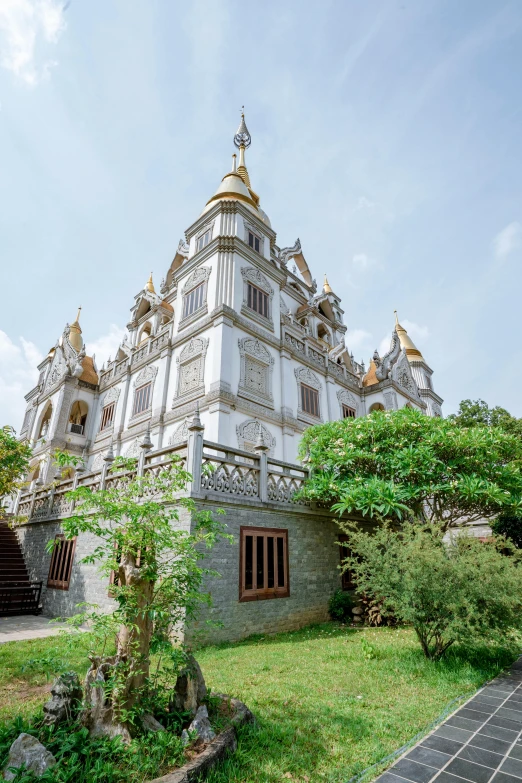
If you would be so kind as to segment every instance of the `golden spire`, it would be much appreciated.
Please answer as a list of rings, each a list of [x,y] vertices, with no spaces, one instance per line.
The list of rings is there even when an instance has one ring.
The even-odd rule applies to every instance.
[[[424,358],[409,336],[406,330],[402,327],[398,321],[397,311],[395,309],[395,330],[398,336],[402,348],[405,349],[407,357],[410,362],[415,361],[424,361]]]
[[[145,286],[145,290],[146,290],[151,293],[152,293],[156,294],[153,282],[153,276],[151,271],[149,279],[146,284]]]
[[[329,294],[333,293],[333,292],[328,282],[326,274],[325,273],[324,280],[323,289],[323,293]]]
[[[79,322],[81,310],[81,305],[78,309],[77,315],[75,321],[70,325],[69,330],[69,334],[68,338],[69,342],[78,354],[80,352],[83,346],[82,331]]]

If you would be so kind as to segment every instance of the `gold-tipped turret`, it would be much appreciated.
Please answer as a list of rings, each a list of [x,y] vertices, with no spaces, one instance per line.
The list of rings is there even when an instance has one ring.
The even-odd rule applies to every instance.
[[[82,332],[79,322],[81,310],[83,308],[79,307],[75,321],[70,325],[69,338],[68,336],[69,342],[75,350],[79,353],[83,347],[83,343]]]
[[[148,280],[145,286],[145,290],[146,290],[151,293],[156,294],[153,282],[153,278],[152,271]]]
[[[409,361],[424,361],[422,354],[415,345],[404,328],[399,324],[397,312],[395,309],[395,328],[402,348],[405,349],[407,357]]]
[[[325,274],[324,279],[323,289],[323,293],[328,294],[334,293],[333,292]]]

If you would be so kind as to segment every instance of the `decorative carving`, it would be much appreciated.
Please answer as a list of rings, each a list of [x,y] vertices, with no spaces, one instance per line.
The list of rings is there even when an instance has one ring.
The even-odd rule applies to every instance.
[[[185,420],[176,428],[170,437],[168,443],[170,445],[176,445],[188,439],[188,420]]]
[[[139,458],[141,451],[140,443],[138,438],[135,438],[128,446],[124,452],[124,456],[127,458]]]
[[[290,476],[274,474],[269,474],[267,484],[267,496],[270,501],[291,504],[296,503],[302,505],[309,506],[310,502],[304,499],[294,500],[295,494],[301,489],[304,482],[303,479]]]
[[[189,245],[184,239],[180,239],[178,244],[177,253],[178,254],[186,259],[188,258],[189,252]]]
[[[258,270],[252,267],[242,267],[241,272],[244,282],[251,282],[251,283],[265,292],[272,298],[274,291],[266,277]]]
[[[243,338],[238,340],[240,355],[240,378],[238,390],[238,395],[243,396],[263,404],[273,401],[271,386],[272,372],[274,360],[267,348],[256,338]]]
[[[284,248],[280,250],[279,259],[282,264],[286,266],[289,259],[302,252],[301,244],[299,238],[297,238],[293,246]]]
[[[190,291],[198,285],[204,282],[207,282],[209,277],[211,273],[211,267],[203,266],[196,269],[188,278],[183,287],[183,293]],[[205,300],[204,304],[206,304],[206,293],[205,296]]]
[[[337,397],[340,407],[341,417],[343,413],[342,406],[344,405],[348,406],[354,409],[358,415],[359,411],[359,400],[350,392],[346,390],[337,390]]]
[[[413,377],[409,361],[406,354],[405,350],[401,350],[399,359],[391,370],[391,378],[411,396],[420,401],[420,397],[417,385]]]
[[[390,349],[381,360],[377,352],[375,352],[373,357],[376,368],[376,376],[379,381],[384,380],[390,376],[392,368],[396,363],[401,351],[400,341],[396,331],[394,330],[392,334]]]
[[[384,396],[385,406],[386,410],[398,410],[397,394],[393,391],[384,391],[383,396]]]
[[[154,365],[148,365],[142,369],[135,378],[133,382],[134,389],[145,384],[150,381],[154,382],[158,371],[158,367]]]
[[[206,470],[202,470],[201,487],[204,490],[208,490],[220,493],[254,498],[259,496],[258,477],[258,470],[245,465],[231,465],[224,463],[216,463],[210,457],[203,460],[203,468],[208,466]]]
[[[269,449],[268,454],[273,457],[275,449],[276,441],[266,426],[261,423],[258,419],[250,419],[236,426],[236,430],[239,448],[243,450],[254,452],[254,447],[261,431],[265,444]]]
[[[120,386],[112,386],[103,397],[102,406],[103,407],[113,402],[117,402],[119,398],[121,390]]]
[[[204,391],[204,372],[205,358],[209,342],[209,338],[192,338],[185,346],[175,361],[179,366],[177,388],[177,394],[173,401],[173,406],[178,403],[178,398],[183,398],[184,400],[188,397],[200,396]]]
[[[95,455],[90,468],[91,472],[95,472],[100,471],[103,466],[103,452],[100,451]]]

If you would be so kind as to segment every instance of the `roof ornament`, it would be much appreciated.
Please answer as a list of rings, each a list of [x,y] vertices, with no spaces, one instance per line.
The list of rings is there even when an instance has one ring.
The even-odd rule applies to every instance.
[[[145,290],[151,293],[156,294],[153,282],[153,276],[152,271],[148,280],[145,286]]]
[[[249,148],[251,144],[251,137],[245,122],[244,113],[244,106],[242,106],[241,121],[237,132],[234,137],[234,145],[240,150],[242,146],[245,149]]]
[[[395,318],[395,325],[398,326],[399,326],[398,318],[398,314],[396,309],[394,310]]]

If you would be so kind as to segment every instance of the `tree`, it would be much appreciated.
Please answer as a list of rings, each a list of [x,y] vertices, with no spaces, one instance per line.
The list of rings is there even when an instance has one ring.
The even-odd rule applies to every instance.
[[[116,629],[116,655],[109,656],[95,651],[90,656],[91,666],[87,675],[83,720],[93,735],[119,735],[128,740],[147,711],[151,649],[169,656],[172,651],[171,638],[210,596],[201,592],[203,577],[216,573],[204,567],[202,561],[206,552],[223,532],[223,527],[210,512],[196,512],[194,502],[182,494],[190,477],[176,458],[142,476],[136,474],[136,460],[117,458],[107,475],[107,488],[97,491],[81,486],[67,495],[75,503],[74,514],[61,523],[67,539],[87,532],[97,537],[97,544],[91,554],[83,559],[83,563],[99,563],[103,573],[115,575],[112,594],[118,605],[112,616],[101,615],[95,610],[80,617],[83,621],[87,616],[101,638]],[[57,460],[60,465],[71,464],[76,458],[61,453]],[[184,519],[180,518],[180,509],[185,511]]]
[[[10,426],[4,426],[0,431],[0,498],[10,495],[21,486],[22,480],[27,473],[32,452],[30,447],[27,443],[21,442],[16,438],[15,432]]]
[[[516,516],[508,514],[502,514],[491,523],[491,529],[496,535],[503,536],[509,539],[515,547],[522,550],[522,516]]]
[[[485,544],[461,530],[448,541],[443,540],[439,526],[425,524],[424,519],[421,524],[414,522],[395,532],[387,522],[372,532],[363,531],[352,523],[341,523],[353,555],[343,563],[354,575],[358,592],[380,602],[382,615],[393,614],[398,620],[413,625],[425,656],[430,659],[438,659],[456,642],[467,644],[485,642],[509,643],[509,633],[520,629],[522,622],[522,554],[501,537]],[[507,548],[511,556],[504,556]]]
[[[461,401],[457,414],[450,414],[447,418],[462,427],[470,427],[478,425],[499,427],[506,432],[522,438],[522,419],[518,419],[510,414],[507,410],[499,406],[493,408],[489,408],[488,404],[481,399],[473,401],[468,399]]]
[[[398,411],[377,411],[365,417],[337,421],[311,427],[305,431],[301,444],[301,457],[311,469],[311,476],[304,486],[303,495],[310,500],[330,505],[337,513],[349,512],[377,519],[388,519],[397,522],[410,518],[439,523],[445,529],[467,520],[491,519],[506,511],[517,514],[522,511],[522,441],[496,427],[475,426],[464,428],[446,419],[429,417],[409,408]]]

